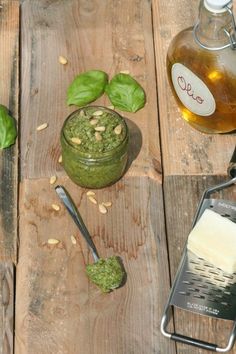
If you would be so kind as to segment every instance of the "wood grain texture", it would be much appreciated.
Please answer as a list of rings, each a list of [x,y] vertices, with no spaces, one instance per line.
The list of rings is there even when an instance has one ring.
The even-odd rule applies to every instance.
[[[14,350],[14,264],[17,260],[17,210],[18,170],[18,142],[14,146],[0,151],[0,245],[1,243],[0,252],[0,354],[13,354]],[[0,103],[7,107],[14,118],[18,121],[18,103],[19,85],[18,81],[19,53],[19,5],[18,0],[14,1],[0,0],[0,97]]]
[[[19,32],[19,6],[18,1],[0,1],[0,85],[0,104],[5,105],[16,120],[18,119],[18,97],[19,91],[18,82]],[[17,254],[17,196],[18,174],[18,142],[13,146],[6,149],[0,150],[0,234],[0,261],[11,261],[16,262]]]
[[[163,0],[153,0],[153,23],[155,44],[158,90],[158,97],[162,147],[163,161],[163,167],[166,176],[173,175],[225,175],[227,170],[227,165],[235,146],[236,138],[236,134],[212,135],[208,135],[200,133],[189,126],[181,117],[167,81],[166,66],[165,64],[168,47],[174,36],[181,30],[194,24],[197,18],[198,10],[198,2],[194,1],[180,0],[172,0],[167,2]]]
[[[62,205],[58,213],[51,208],[52,203],[60,203],[54,189],[49,183],[48,179],[34,180],[25,180],[21,187],[21,210],[20,225],[21,243],[17,273],[16,324],[16,354],[37,353],[69,354],[96,353],[102,354],[139,353],[175,353],[175,345],[161,336],[159,328],[161,315],[168,290],[168,271],[165,234],[163,219],[162,191],[159,185],[146,177],[129,177],[108,188],[96,191],[97,201],[112,201],[113,204],[106,215],[99,214],[98,207],[88,200],[85,190],[76,186],[66,178],[60,178],[59,183],[64,185],[73,197],[92,236],[100,255],[106,257],[116,254],[122,258],[127,274],[126,284],[121,288],[109,294],[102,294],[99,289],[88,281],[85,272],[85,264],[92,262],[92,258],[78,230]],[[63,242],[58,247],[48,247],[47,238],[55,238]],[[76,245],[71,244],[70,235],[74,235],[77,241]]]
[[[0,354],[13,354],[14,350],[14,297],[15,299],[14,290],[14,283],[15,271],[13,263],[1,262],[0,265],[0,290],[1,288],[0,297]]]
[[[48,176],[56,171],[63,174],[58,166],[57,161],[60,154],[59,133],[63,122],[67,115],[77,107],[66,107],[66,90],[71,81],[78,73],[91,69],[100,69],[106,71],[110,77],[121,70],[129,70],[145,89],[148,99],[147,107],[136,114],[124,114],[132,123],[133,136],[132,141],[136,149],[142,143],[142,150],[138,149],[136,159],[129,171],[129,175],[157,175],[154,170],[161,171],[157,110],[155,71],[152,29],[151,8],[149,1],[134,0],[130,1],[76,1],[72,0],[48,1],[26,1],[22,5],[22,81],[24,85],[22,89],[22,128],[21,153],[21,175],[26,178],[38,178]],[[49,123],[49,128],[40,133],[36,132],[36,127],[45,122]],[[63,66],[58,61],[59,54],[65,56],[68,60],[68,64]],[[109,104],[104,95],[98,102],[102,104]]]

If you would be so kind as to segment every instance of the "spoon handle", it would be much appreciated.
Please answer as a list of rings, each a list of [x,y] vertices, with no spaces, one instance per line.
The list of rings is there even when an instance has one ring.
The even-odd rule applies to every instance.
[[[58,185],[58,186],[54,187],[59,197],[65,206],[71,216],[78,227],[82,235],[86,241],[92,253],[95,262],[99,261],[99,256],[95,246],[91,237],[85,225],[81,216],[72,199],[68,193],[63,186]]]

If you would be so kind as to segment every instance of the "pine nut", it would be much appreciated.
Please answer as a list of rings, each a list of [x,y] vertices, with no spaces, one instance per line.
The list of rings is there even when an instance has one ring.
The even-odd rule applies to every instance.
[[[53,204],[51,205],[52,207],[55,211],[59,211],[60,210],[60,206],[56,204]]]
[[[96,125],[98,123],[98,119],[94,118],[90,120],[90,124],[92,125]]]
[[[56,239],[51,238],[47,240],[47,243],[50,244],[58,244],[60,241]]]
[[[108,201],[109,202],[102,202],[102,204],[106,207],[111,207],[112,206],[112,202]]]
[[[94,197],[90,196],[88,198],[93,204],[97,204],[97,201]]]
[[[95,192],[91,191],[87,191],[86,195],[89,196],[95,196],[96,195]]]
[[[57,177],[58,176],[54,175],[50,177],[50,183],[51,185],[55,183],[57,179]]]
[[[68,60],[64,57],[63,56],[59,56],[59,63],[63,65],[67,64],[68,62]]]
[[[99,204],[99,209],[100,213],[105,214],[107,213],[107,209],[106,208],[103,204]]]
[[[102,132],[103,132],[107,129],[106,128],[105,126],[97,126],[99,127],[95,127],[95,131]]]
[[[122,131],[122,125],[120,124],[118,125],[114,128],[114,132],[116,135],[120,135]]]
[[[70,236],[72,244],[76,245],[75,244],[77,243],[76,238],[72,235]]]
[[[94,116],[101,116],[103,113],[103,111],[99,110],[94,112],[91,114]]]
[[[95,138],[97,141],[101,141],[102,140],[102,136],[101,135],[99,132],[95,132]]]
[[[81,140],[80,139],[76,137],[72,137],[71,140],[73,143],[80,145],[81,144]]]
[[[40,131],[46,129],[48,127],[48,123],[44,123],[40,125],[35,129],[38,131]]]

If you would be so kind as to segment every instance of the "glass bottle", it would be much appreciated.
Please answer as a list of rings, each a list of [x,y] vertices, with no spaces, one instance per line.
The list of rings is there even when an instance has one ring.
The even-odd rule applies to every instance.
[[[167,57],[167,68],[169,81],[174,95],[183,117],[191,126],[204,133],[224,133],[236,130],[236,48],[235,23],[232,8],[232,1],[228,0],[201,0],[199,10],[199,18],[195,26],[181,31],[172,41],[168,50]]]

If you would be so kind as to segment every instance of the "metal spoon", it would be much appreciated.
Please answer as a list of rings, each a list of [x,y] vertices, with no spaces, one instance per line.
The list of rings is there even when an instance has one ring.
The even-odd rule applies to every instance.
[[[92,239],[85,225],[81,216],[72,199],[64,187],[63,187],[59,185],[55,187],[55,189],[59,197],[63,203],[76,224],[81,232],[81,233],[88,245],[93,257],[95,262],[97,262],[100,258],[97,251]]]

